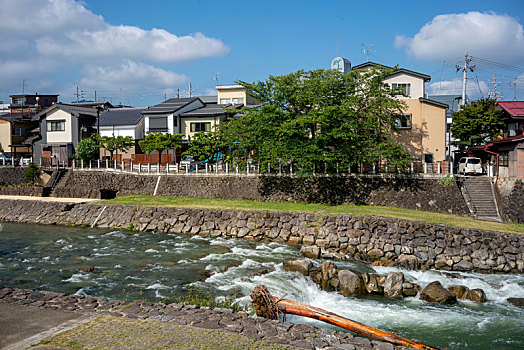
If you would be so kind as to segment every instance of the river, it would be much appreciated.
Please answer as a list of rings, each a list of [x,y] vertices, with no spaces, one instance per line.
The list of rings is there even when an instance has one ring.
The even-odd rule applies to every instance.
[[[265,284],[273,295],[281,296],[328,310],[357,321],[435,346],[451,349],[524,349],[524,309],[513,306],[505,300],[509,297],[524,297],[524,275],[461,273],[460,278],[453,278],[434,271],[412,271],[347,262],[337,262],[338,267],[383,274],[393,271],[402,271],[409,281],[424,286],[437,279],[445,286],[463,284],[470,288],[483,288],[489,301],[483,304],[461,301],[454,305],[435,305],[421,301],[416,297],[393,300],[375,296],[352,298],[344,297],[336,293],[322,291],[308,279],[297,274],[284,271],[281,263],[284,259],[301,256],[297,247],[276,243],[263,243],[240,240],[142,232],[120,231],[11,223],[2,223],[0,231],[0,286],[39,289],[125,300],[146,299],[169,302],[172,297],[183,295],[190,284],[224,296],[236,295],[239,302],[248,305],[250,300],[249,295],[256,284]],[[291,316],[291,322],[309,322],[322,327],[331,327],[313,321]],[[320,265],[322,261],[318,259],[315,264]]]

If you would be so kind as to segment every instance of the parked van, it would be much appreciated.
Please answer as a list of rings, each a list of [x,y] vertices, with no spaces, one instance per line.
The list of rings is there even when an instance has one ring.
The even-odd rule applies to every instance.
[[[482,174],[483,172],[482,166],[482,162],[480,158],[470,157],[464,157],[459,160],[458,170],[459,174],[464,174],[462,175],[471,174]]]

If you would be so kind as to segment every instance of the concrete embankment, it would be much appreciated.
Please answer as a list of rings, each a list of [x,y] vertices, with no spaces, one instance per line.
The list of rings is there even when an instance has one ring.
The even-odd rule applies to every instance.
[[[215,236],[283,242],[291,244],[314,245],[331,252],[336,257],[372,262],[377,261],[412,269],[440,269],[444,270],[516,273],[524,273],[524,235],[510,234],[409,221],[400,219],[360,215],[332,215],[280,212],[174,208],[89,204],[59,203],[13,200],[1,200],[0,205],[0,220],[33,223],[85,226],[91,226],[96,222],[96,227],[145,231],[170,232],[206,236]]]

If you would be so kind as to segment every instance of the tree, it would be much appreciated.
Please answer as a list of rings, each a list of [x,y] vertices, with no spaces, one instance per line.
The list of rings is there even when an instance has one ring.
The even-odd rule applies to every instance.
[[[38,165],[35,163],[31,162],[26,170],[24,178],[27,183],[30,183],[28,182],[34,183],[35,179],[40,173]]]
[[[85,161],[87,161],[94,158],[97,154],[99,147],[95,139],[93,138],[87,138],[78,142],[76,149],[76,153],[79,158]]]
[[[180,148],[182,141],[182,135],[178,134],[175,135],[166,133],[158,132],[148,132],[144,140],[139,141],[139,147],[148,154],[155,150],[159,155],[158,165],[161,161],[161,154],[166,150]]]
[[[188,150],[184,152],[184,154],[193,155],[199,155],[206,159],[210,158],[220,151],[224,151],[226,147],[224,145],[222,140],[220,136],[217,132],[199,132],[194,134],[189,145]]]
[[[133,146],[133,140],[131,136],[116,136],[102,136],[98,138],[100,145],[110,152],[111,159],[113,159],[113,155],[115,151],[125,152]]]
[[[451,131],[452,135],[456,140],[451,142],[462,150],[475,145],[480,145],[502,134],[505,124],[501,120],[501,112],[496,108],[494,100],[488,99],[482,99],[470,105],[463,106],[461,110],[453,113],[453,122],[451,126]]]
[[[391,133],[397,129],[396,117],[406,106],[401,100],[394,98],[398,91],[393,91],[382,81],[394,71],[376,67],[368,70],[357,70],[344,74],[335,70],[300,71],[282,76],[270,76],[267,81],[253,83],[237,82],[247,88],[249,94],[263,103],[258,107],[242,109],[239,113],[243,116],[220,125],[218,131],[221,141],[230,146],[234,156],[241,159],[249,155],[260,160],[264,166],[269,162],[274,168],[279,161],[290,164],[303,173],[310,173],[322,171],[334,172],[361,163],[388,163],[396,165],[406,165],[409,158],[402,149],[391,140]]]

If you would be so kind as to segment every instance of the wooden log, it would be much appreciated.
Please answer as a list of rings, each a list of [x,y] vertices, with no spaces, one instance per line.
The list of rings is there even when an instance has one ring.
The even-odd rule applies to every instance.
[[[270,295],[265,286],[256,286],[251,296],[254,307],[258,316],[275,319],[279,313],[286,314],[292,314],[312,318],[334,325],[371,338],[391,343],[395,345],[399,345],[417,349],[432,350],[437,350],[439,349],[397,335],[393,333],[384,331],[343,317],[331,312],[325,310],[289,300],[276,297]]]

